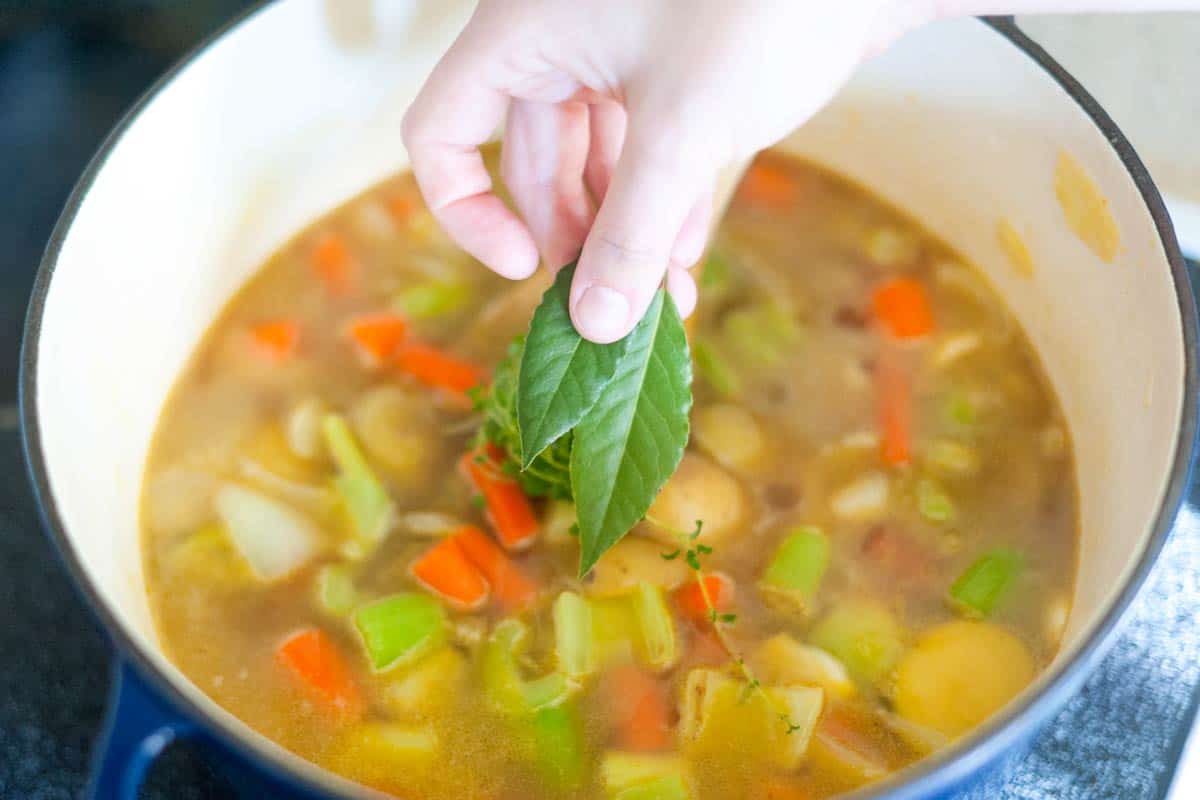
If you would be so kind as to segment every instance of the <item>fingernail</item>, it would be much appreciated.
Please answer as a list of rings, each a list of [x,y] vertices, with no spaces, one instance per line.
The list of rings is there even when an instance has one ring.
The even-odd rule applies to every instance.
[[[574,306],[573,319],[581,334],[587,338],[600,343],[606,343],[618,340],[625,335],[630,311],[629,302],[622,293],[605,286],[593,285],[585,290]]]

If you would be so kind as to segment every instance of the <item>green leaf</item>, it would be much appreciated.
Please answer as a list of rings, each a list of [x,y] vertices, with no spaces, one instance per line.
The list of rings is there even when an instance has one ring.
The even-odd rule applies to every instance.
[[[574,272],[574,264],[561,269],[553,285],[547,290],[533,316],[520,364],[517,398],[517,417],[520,436],[522,468],[527,469],[539,454],[573,428],[594,405],[602,390],[612,377],[625,346],[625,340],[606,345],[596,344],[581,337],[571,321],[568,308],[568,296]]]
[[[570,472],[580,528],[581,559],[580,574],[584,575],[607,550],[644,516],[655,496],[680,462],[689,434],[688,414],[691,407],[691,362],[685,331],[673,301],[660,288],[642,320],[626,338],[626,348],[608,385],[600,392],[596,402],[575,428]]]

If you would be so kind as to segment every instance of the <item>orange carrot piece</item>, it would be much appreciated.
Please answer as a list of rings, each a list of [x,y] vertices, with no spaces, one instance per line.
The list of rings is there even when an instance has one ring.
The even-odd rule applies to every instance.
[[[305,628],[286,638],[275,651],[277,659],[311,695],[329,710],[342,717],[356,719],[361,715],[365,707],[361,693],[344,658],[335,643],[322,631],[316,628]]]
[[[500,602],[506,612],[519,611],[529,606],[537,595],[538,587],[504,552],[485,532],[474,526],[464,526],[451,536],[467,558],[482,574],[491,586],[493,596]]]
[[[397,363],[400,369],[427,385],[452,391],[460,394],[485,382],[486,372],[475,365],[458,359],[432,347],[413,344],[400,349],[397,359]]]
[[[255,324],[250,331],[255,343],[263,354],[276,361],[283,361],[294,354],[298,345],[300,334],[300,325],[294,321],[288,320],[276,320]]]
[[[878,394],[879,423],[881,439],[881,458],[887,466],[897,466],[909,463],[911,459],[912,443],[912,388],[910,379],[904,368],[885,352],[876,368],[876,379]]]
[[[411,198],[403,195],[399,195],[389,199],[386,203],[387,208],[397,222],[405,222],[415,209],[415,204]]]
[[[460,462],[461,468],[469,481],[483,497],[488,519],[500,543],[506,550],[513,551],[525,549],[532,544],[538,533],[539,524],[530,501],[516,481],[501,472],[500,461],[493,452],[475,450],[467,453]]]
[[[910,278],[894,278],[880,285],[875,291],[873,299],[873,307],[875,315],[891,335],[900,339],[918,338],[928,334],[934,329],[934,322],[929,300],[924,287],[920,282]]]
[[[363,359],[372,366],[379,366],[393,357],[403,341],[407,327],[404,319],[392,313],[383,312],[355,317],[348,325],[347,332]]]
[[[754,204],[776,209],[784,208],[792,204],[796,198],[796,184],[791,175],[785,170],[768,163],[756,162],[749,169],[743,179],[738,193],[748,201]]]
[[[680,586],[672,593],[676,606],[684,616],[699,625],[708,625],[711,621],[711,615],[699,579]],[[704,576],[703,581],[714,608],[719,612],[729,607],[732,603],[734,585],[732,579],[721,573],[712,573]]]
[[[410,568],[414,578],[426,588],[457,609],[468,611],[477,610],[485,604],[489,595],[489,586],[483,575],[465,555],[454,538],[446,538],[422,555]]]
[[[650,752],[668,749],[673,743],[670,715],[670,706],[664,687],[649,674],[636,666],[628,665],[614,670],[609,677],[609,695],[616,711],[617,735],[621,749],[639,752]]]
[[[789,779],[777,776],[768,779],[764,786],[762,796],[765,800],[811,800],[812,795],[798,784]]]
[[[349,290],[353,279],[354,263],[348,247],[344,239],[333,233],[326,233],[316,244],[312,252],[312,262],[318,276],[332,295],[345,295]]]

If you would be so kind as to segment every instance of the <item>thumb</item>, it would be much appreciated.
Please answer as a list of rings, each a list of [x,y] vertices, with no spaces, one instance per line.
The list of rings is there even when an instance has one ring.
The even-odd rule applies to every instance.
[[[609,186],[579,258],[570,295],[570,309],[573,322],[582,337],[600,343],[614,342],[627,334],[642,317],[666,273],[676,240],[692,208],[704,197],[716,171],[704,148],[688,142],[686,137],[667,136],[664,128],[645,134],[648,127],[632,121]]]

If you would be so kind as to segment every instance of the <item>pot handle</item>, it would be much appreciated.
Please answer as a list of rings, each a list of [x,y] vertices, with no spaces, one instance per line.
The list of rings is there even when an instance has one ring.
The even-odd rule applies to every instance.
[[[94,749],[89,785],[83,796],[86,800],[136,800],[139,788],[151,763],[176,739],[191,736],[196,729],[192,723],[165,705],[129,665],[118,659],[114,666],[112,685],[105,723]]]

